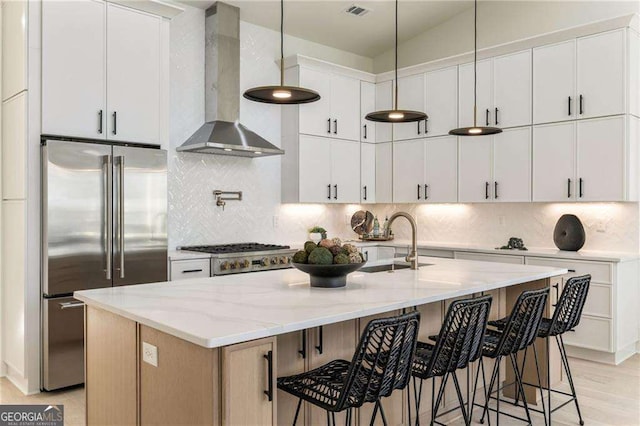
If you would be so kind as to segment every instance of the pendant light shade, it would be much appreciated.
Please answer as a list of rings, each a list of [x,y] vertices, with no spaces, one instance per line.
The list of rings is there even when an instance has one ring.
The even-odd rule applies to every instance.
[[[301,104],[315,102],[321,98],[319,94],[313,90],[294,86],[284,86],[284,0],[281,0],[281,12],[280,45],[281,49],[280,72],[280,85],[264,86],[252,88],[244,92],[243,96],[247,99],[257,102],[275,104]]]
[[[473,126],[469,127],[457,128],[449,131],[449,135],[462,136],[479,136],[497,134],[502,132],[502,129],[496,127],[482,126],[477,126],[477,51],[477,0],[475,0],[474,3],[474,97],[473,120]]]
[[[395,5],[395,92],[393,110],[383,110],[370,113],[365,116],[366,120],[377,122],[394,123],[402,123],[415,122],[425,120],[428,118],[426,114],[422,112],[409,110],[404,110],[398,109],[398,0],[396,0]]]

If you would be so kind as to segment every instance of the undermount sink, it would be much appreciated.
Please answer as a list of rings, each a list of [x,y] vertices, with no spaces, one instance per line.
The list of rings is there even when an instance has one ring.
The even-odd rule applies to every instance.
[[[378,265],[372,266],[368,266],[364,267],[359,270],[361,272],[372,273],[397,270],[410,268],[410,264],[404,263],[392,263],[388,264]],[[426,264],[422,263],[417,266],[420,267],[425,266],[429,266],[432,264]]]

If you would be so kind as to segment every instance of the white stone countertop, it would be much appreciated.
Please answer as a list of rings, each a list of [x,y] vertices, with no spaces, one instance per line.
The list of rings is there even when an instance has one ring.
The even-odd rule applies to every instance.
[[[172,250],[168,250],[168,257],[170,261],[179,260],[203,259],[210,259],[212,254],[207,253],[203,253],[190,251]]]
[[[73,296],[91,306],[100,308],[204,347],[213,348],[410,307],[430,303],[564,274],[568,270],[546,267],[420,257],[420,263],[430,264],[416,270],[404,269],[393,272],[365,273],[358,271],[349,275],[347,287],[336,289],[310,288],[308,275],[295,269],[289,269],[120,287],[115,287],[75,292]]]
[[[551,248],[529,247],[527,251],[515,250],[499,250],[494,247],[480,245],[457,243],[418,241],[418,248],[423,249],[457,251],[471,252],[480,253],[502,255],[543,257],[561,259],[592,261],[614,262],[621,262],[632,261],[640,259],[640,253],[628,252],[597,251],[587,250],[581,250],[577,252],[559,250]],[[380,241],[364,242],[360,240],[348,240],[343,242],[348,242],[353,243],[359,246],[378,246],[404,248],[411,246],[411,240],[394,240],[389,241]]]

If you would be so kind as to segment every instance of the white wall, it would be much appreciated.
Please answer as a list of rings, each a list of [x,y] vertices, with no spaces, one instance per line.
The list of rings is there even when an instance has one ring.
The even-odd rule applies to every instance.
[[[558,30],[628,14],[640,13],[640,2],[636,0],[626,1],[557,1],[482,1],[478,3],[478,49],[498,45]],[[473,7],[443,23],[399,45],[399,67],[405,67],[468,52],[473,50]],[[393,69],[394,51],[390,50],[374,58],[374,72],[379,73]]]

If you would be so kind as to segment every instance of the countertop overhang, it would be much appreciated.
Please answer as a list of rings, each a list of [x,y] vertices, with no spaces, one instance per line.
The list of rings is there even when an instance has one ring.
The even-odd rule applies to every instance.
[[[357,271],[349,275],[347,287],[337,289],[310,288],[308,275],[294,269],[280,270],[119,287],[115,287],[75,292],[74,297],[93,307],[100,308],[206,348],[214,348],[319,326],[474,294],[564,274],[568,270],[547,267],[421,257],[419,262],[429,264],[416,271],[404,269],[393,272],[365,273]]]

